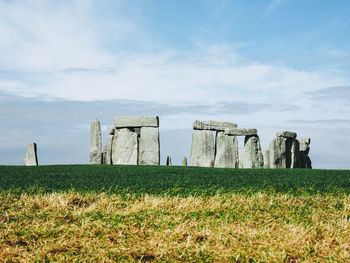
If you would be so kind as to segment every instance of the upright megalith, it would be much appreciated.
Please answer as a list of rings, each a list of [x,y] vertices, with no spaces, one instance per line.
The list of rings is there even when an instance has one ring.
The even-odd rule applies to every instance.
[[[300,161],[300,166],[301,168],[305,168],[312,169],[312,164],[308,154],[309,154],[310,148],[309,146],[311,142],[311,139],[309,138],[301,138],[299,139],[298,139],[300,146],[299,145]]]
[[[269,147],[270,157],[270,168],[286,168],[286,145],[285,138],[281,137],[275,137],[271,142]]]
[[[256,135],[245,136],[244,148],[243,150],[241,163],[243,168],[262,168],[264,165],[263,154],[262,156],[260,141],[258,136]]]
[[[231,136],[227,135],[222,131],[218,131],[216,134],[215,155],[215,160],[214,167],[227,168],[238,168],[238,163],[239,159],[238,154],[238,144],[237,137],[235,136]]]
[[[113,135],[108,135],[107,139],[107,143],[106,143],[103,155],[104,159],[104,164],[108,164],[108,165],[112,164],[112,147],[114,135],[114,133],[113,131]]]
[[[214,138],[212,132],[208,130],[195,130],[193,131],[192,140],[190,160],[190,165],[192,166],[209,167],[213,167],[214,165],[214,159],[215,155],[214,148]]]
[[[185,157],[183,157],[182,162],[182,166],[187,166],[187,158]]]
[[[160,163],[160,154],[159,135],[159,131],[158,127],[141,127],[140,132],[139,145],[138,164],[143,165],[159,165]]]
[[[137,165],[138,157],[138,137],[136,133],[130,129],[126,128],[122,128],[115,131],[112,143],[112,164],[120,164]]]
[[[167,156],[166,165],[167,166],[172,166],[172,163],[171,156]]]
[[[267,148],[267,150],[262,150],[263,157],[264,163],[264,168],[270,168],[270,152]]]
[[[102,144],[101,129],[100,122],[96,119],[92,122],[90,132],[90,164],[101,164],[102,162]]]
[[[27,166],[37,166],[38,164],[37,151],[37,147],[36,143],[33,142],[28,145],[24,160],[24,165]]]
[[[286,168],[300,168],[300,157],[299,146],[299,142],[297,139],[293,139],[289,138],[287,139],[286,140]]]

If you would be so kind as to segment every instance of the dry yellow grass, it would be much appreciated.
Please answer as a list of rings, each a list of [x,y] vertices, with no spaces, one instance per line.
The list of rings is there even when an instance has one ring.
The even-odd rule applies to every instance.
[[[350,262],[350,196],[316,195],[294,196],[286,194],[270,194],[266,193],[221,195],[206,197],[186,197],[150,196],[122,198],[118,195],[96,194],[82,194],[72,192],[41,195],[17,195],[6,193],[0,193],[0,261],[17,262],[52,261],[149,262],[333,262]]]

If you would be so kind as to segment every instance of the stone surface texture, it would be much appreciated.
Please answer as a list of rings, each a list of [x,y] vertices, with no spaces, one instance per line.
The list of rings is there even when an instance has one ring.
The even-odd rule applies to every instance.
[[[36,143],[33,142],[28,145],[24,160],[24,165],[27,166],[37,166],[38,164],[37,151],[37,147]]]
[[[168,166],[172,166],[172,163],[171,156],[167,156],[166,165]]]
[[[275,137],[271,142],[269,147],[270,155],[270,168],[286,168],[286,143],[284,138],[282,137]]]
[[[242,156],[242,160],[241,160],[243,169],[244,168],[262,168],[264,165],[263,161],[263,156],[261,151],[261,147],[259,137],[255,135],[251,136],[246,136],[245,139],[244,147]]]
[[[114,118],[114,127],[117,128],[127,128],[146,127],[159,127],[159,120],[158,116],[117,116],[115,117]]]
[[[243,168],[244,153],[244,149],[240,149],[242,150],[239,150],[239,162],[238,166],[239,168]]]
[[[139,149],[138,164],[143,165],[159,165],[160,163],[160,154],[159,133],[159,128],[149,127],[141,127],[140,133],[139,144]]]
[[[295,139],[297,137],[297,133],[290,131],[281,131],[276,133],[276,137],[282,137],[286,138]]]
[[[215,154],[214,149],[214,139],[213,135],[211,131],[203,130],[195,130],[193,131],[192,140],[190,160],[190,166],[211,167],[215,166],[214,165],[214,158]]]
[[[96,119],[92,122],[90,132],[90,164],[101,164],[102,162],[102,144],[101,129],[100,122]]]
[[[114,135],[108,135],[107,140],[106,147],[105,145],[106,149],[104,151],[104,163],[110,165],[112,164],[112,147]]]
[[[300,158],[299,145],[299,141],[295,139],[291,139],[289,138],[287,139],[286,140],[286,168],[300,168]]]
[[[136,133],[126,128],[121,129],[117,129],[114,135],[112,145],[112,164],[119,164],[138,165],[138,137]]]
[[[225,129],[225,133],[226,135],[239,136],[246,136],[257,135],[257,129],[252,129],[240,128],[237,128],[233,129]]]
[[[108,135],[114,135],[115,131],[115,128],[110,126],[108,127],[107,128]]]
[[[220,131],[225,131],[225,129],[232,128],[236,128],[238,125],[236,123],[226,122],[220,122],[211,120],[207,121],[202,121],[196,120],[193,124],[193,129],[196,130],[201,130]]]
[[[187,158],[185,157],[183,157],[182,162],[182,166],[187,166]]]
[[[227,168],[238,168],[239,157],[238,154],[238,144],[237,137],[235,136],[229,136],[225,134],[225,132],[220,131],[216,133],[216,146],[215,144],[216,149],[215,151],[216,153],[215,158],[214,167]]]
[[[267,150],[262,150],[263,157],[264,163],[264,168],[270,168],[270,152],[267,148]]]
[[[300,168],[305,168],[312,169],[312,163],[310,157],[308,156],[310,149],[309,144],[310,146],[311,140],[310,138],[300,138],[298,140],[300,144],[299,155],[300,153]]]

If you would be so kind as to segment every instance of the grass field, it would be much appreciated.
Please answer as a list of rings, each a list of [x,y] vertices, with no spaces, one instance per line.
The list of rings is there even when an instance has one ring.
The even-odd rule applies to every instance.
[[[44,166],[34,167],[0,166],[0,261],[17,262],[83,261],[128,262],[340,262],[350,262],[350,171],[345,170],[214,169],[210,168],[176,167],[66,165],[68,166]]]

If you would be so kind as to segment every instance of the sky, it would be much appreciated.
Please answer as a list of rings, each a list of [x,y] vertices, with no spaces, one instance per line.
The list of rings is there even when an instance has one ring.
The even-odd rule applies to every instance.
[[[113,116],[138,116],[157,115],[160,119],[161,164],[165,163],[167,154],[171,156],[174,164],[180,164],[183,156],[189,158],[193,120],[233,121],[241,128],[257,128],[263,149],[267,149],[277,131],[288,130],[297,132],[298,138],[311,137],[310,154],[314,169],[350,169],[350,1],[306,0],[261,0],[257,1],[231,0],[132,0],[13,1],[1,0],[0,7],[0,165],[22,165],[27,145],[33,141],[37,143],[39,164],[85,164],[89,162],[90,123],[96,118],[101,121],[104,143],[107,136],[107,126],[113,126]],[[239,146],[243,148],[243,138],[239,138]]]

